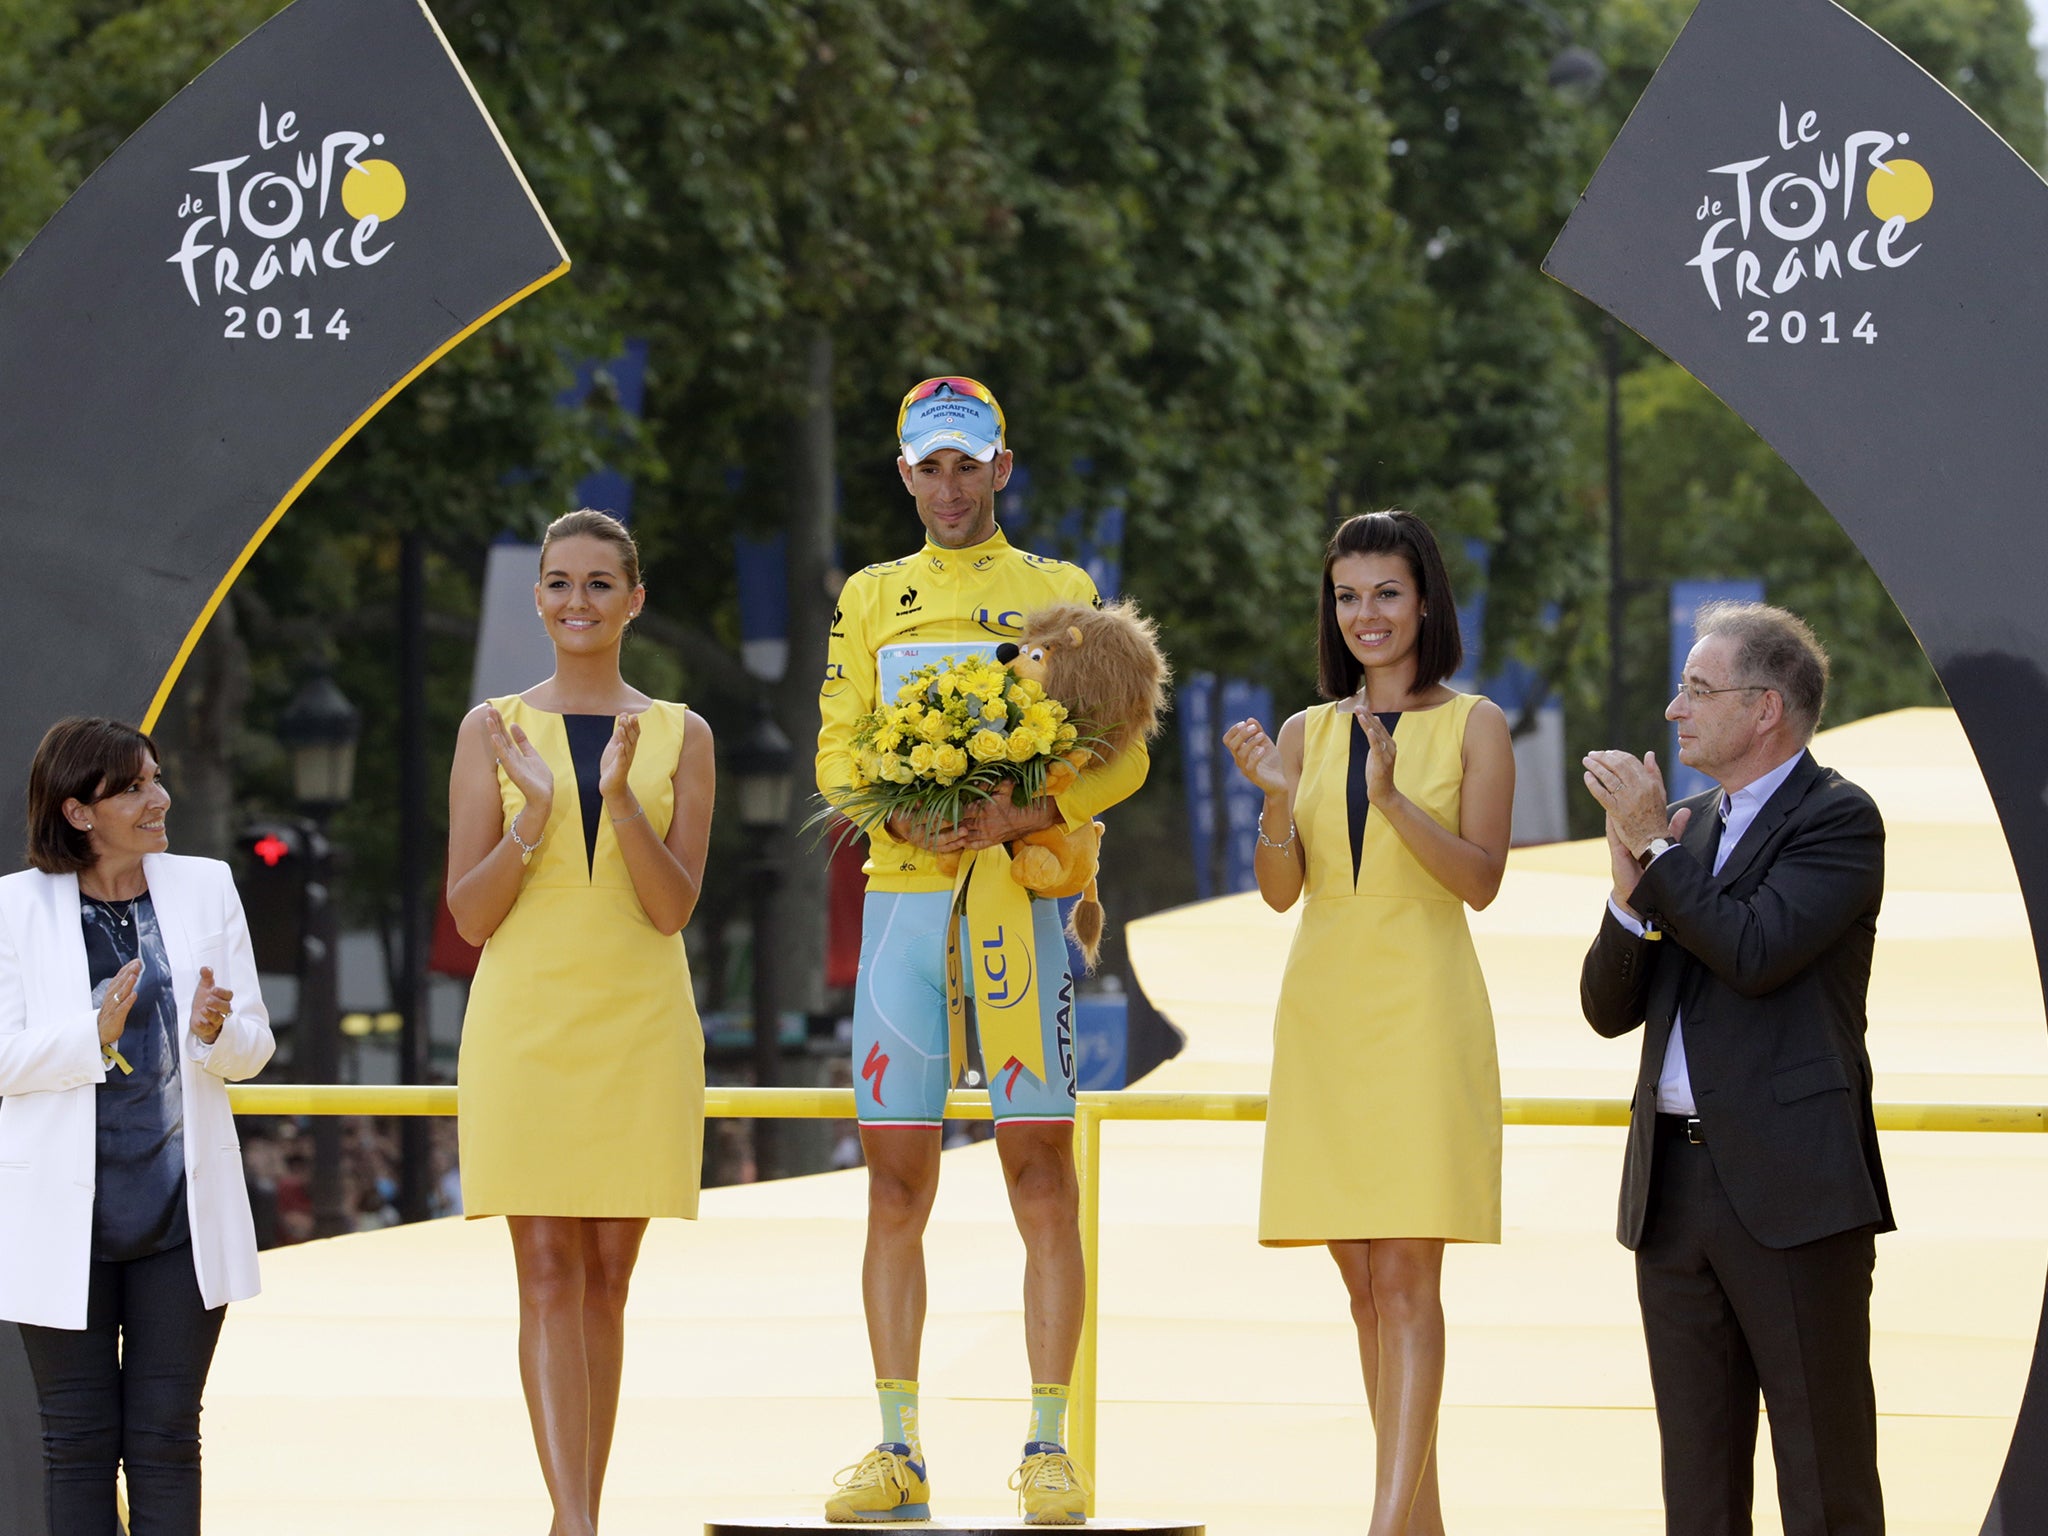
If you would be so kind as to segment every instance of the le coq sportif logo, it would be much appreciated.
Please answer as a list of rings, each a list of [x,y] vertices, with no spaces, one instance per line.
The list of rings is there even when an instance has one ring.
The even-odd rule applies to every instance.
[[[1927,167],[1903,153],[1912,135],[1860,125],[1833,131],[1816,110],[1796,111],[1781,101],[1769,152],[1713,166],[1692,215],[1701,228],[1696,253],[1687,260],[1713,309],[1743,314],[1751,343],[1876,344],[1879,333],[1877,312],[1855,302],[1855,291],[1872,274],[1906,267],[1924,247],[1911,228],[1934,206],[1934,182]]]
[[[259,102],[252,116],[253,135],[245,147],[194,164],[174,206],[180,232],[176,247],[166,260],[191,305],[218,308],[227,339],[348,340],[347,310],[339,305],[306,305],[289,311],[261,302],[266,292],[283,277],[315,281],[384,262],[397,246],[389,226],[407,206],[406,179],[393,159],[371,153],[385,145],[385,135],[346,125],[320,127],[301,123],[298,112]]]

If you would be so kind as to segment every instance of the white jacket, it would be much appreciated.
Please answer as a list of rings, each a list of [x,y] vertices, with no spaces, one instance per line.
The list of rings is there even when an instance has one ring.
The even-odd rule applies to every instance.
[[[96,1087],[105,1077],[82,929],[77,877],[27,871],[0,878],[0,1319],[75,1330],[85,1328],[96,1169]],[[225,1084],[257,1074],[275,1050],[244,914],[228,865],[214,860],[155,853],[144,858],[144,871],[171,967],[180,1039],[184,1159],[191,1245],[200,1293],[208,1309],[258,1294],[257,1252],[240,1151]],[[202,965],[235,994],[231,1012],[211,1047],[189,1033],[190,1006]]]

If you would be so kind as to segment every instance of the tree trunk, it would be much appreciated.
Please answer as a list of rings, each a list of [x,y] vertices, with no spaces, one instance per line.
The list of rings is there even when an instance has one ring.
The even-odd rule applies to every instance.
[[[249,654],[239,631],[235,600],[231,591],[222,601],[194,649],[167,703],[157,731],[176,796],[174,839],[179,853],[223,859],[228,858],[234,838],[234,789],[230,758],[250,689]]]
[[[805,339],[800,413],[797,419],[787,522],[788,665],[773,694],[777,722],[792,744],[792,791],[790,813],[780,851],[783,874],[776,916],[780,1006],[810,1013],[822,1009],[827,912],[826,844],[797,830],[812,812],[812,765],[818,728],[817,689],[826,661],[831,614],[838,595],[834,588],[837,503],[833,346],[830,331],[816,322]]]

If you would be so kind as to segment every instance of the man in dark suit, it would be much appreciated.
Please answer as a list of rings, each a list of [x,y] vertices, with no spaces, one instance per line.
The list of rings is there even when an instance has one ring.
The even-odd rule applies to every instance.
[[[1586,786],[1604,808],[1614,884],[1608,911],[1582,969],[1582,1009],[1596,1031],[1611,1038],[1647,1025],[1631,1116],[1617,1235],[1637,1256],[1638,1288],[1659,1423],[1668,1536],[1749,1536],[1759,1389],[1768,1409],[1785,1536],[1877,1536],[1884,1530],[1868,1337],[1875,1234],[1894,1227],[1873,1121],[1865,1005],[1883,878],[1883,820],[1867,793],[1814,761],[1807,748],[1824,704],[1828,659],[1809,628],[1792,614],[1756,603],[1703,608],[1681,688],[1666,712],[1677,725],[1681,760],[1715,780],[1718,788],[1669,808],[1654,758],[1602,750],[1584,759]]]

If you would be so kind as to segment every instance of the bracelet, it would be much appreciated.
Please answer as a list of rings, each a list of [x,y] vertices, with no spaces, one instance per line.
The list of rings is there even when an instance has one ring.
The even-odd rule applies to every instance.
[[[544,832],[530,845],[521,838],[518,828],[518,815],[514,815],[508,826],[508,831],[512,840],[520,850],[522,866],[528,864],[544,838]]]
[[[1264,831],[1262,822],[1256,824],[1257,836],[1257,845],[1273,849],[1283,853],[1292,849],[1295,845],[1297,837],[1297,830],[1291,817],[1288,834],[1284,841],[1276,843],[1268,837]]]
[[[636,807],[635,811],[626,817],[613,817],[609,818],[614,826],[625,824],[641,817],[645,814],[644,805]]]

